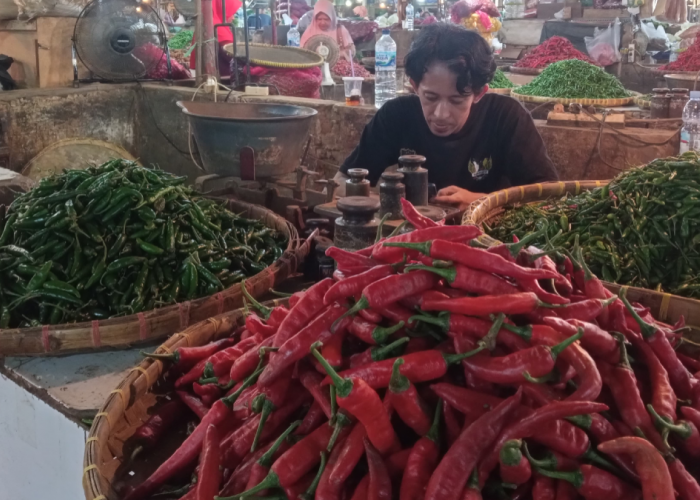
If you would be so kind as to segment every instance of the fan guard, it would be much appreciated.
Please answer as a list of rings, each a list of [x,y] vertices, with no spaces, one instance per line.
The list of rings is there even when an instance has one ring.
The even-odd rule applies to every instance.
[[[321,34],[312,36],[304,45],[304,48],[312,51],[318,54],[328,63],[330,68],[333,68],[338,61],[340,54],[340,50],[337,41],[333,38],[326,35],[319,35]]]
[[[188,17],[192,17],[196,16],[196,6],[194,0],[174,0],[174,5],[177,11],[184,16]]]
[[[73,39],[76,52],[80,60],[95,76],[107,80],[131,80],[143,77],[156,67],[164,56],[166,47],[166,38],[161,20],[155,10],[146,3],[133,0],[96,0],[89,3],[80,14],[76,22]]]

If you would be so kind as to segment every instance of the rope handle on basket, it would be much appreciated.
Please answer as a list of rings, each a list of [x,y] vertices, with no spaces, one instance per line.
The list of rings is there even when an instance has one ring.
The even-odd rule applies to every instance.
[[[151,382],[150,377],[147,370],[140,366],[137,366],[133,368],[129,371],[132,372],[137,371],[143,374],[146,379],[147,388],[151,388]]]
[[[116,389],[112,391],[111,390],[110,394],[119,394],[120,397],[122,401],[123,406],[126,411],[127,405],[126,397],[122,389]]]
[[[112,424],[111,419],[108,413],[104,412],[101,412],[96,414],[93,420],[93,426],[95,421],[101,417],[104,417],[107,422],[109,427],[112,428]]]

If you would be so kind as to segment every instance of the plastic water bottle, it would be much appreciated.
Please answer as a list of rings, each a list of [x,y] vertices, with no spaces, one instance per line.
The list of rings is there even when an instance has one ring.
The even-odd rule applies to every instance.
[[[396,97],[396,42],[391,38],[389,29],[382,29],[382,35],[375,45],[375,107],[380,108],[387,101]]]
[[[409,2],[406,7],[406,17],[405,21],[406,25],[406,30],[411,31],[414,29],[414,9],[413,5]]]
[[[297,28],[296,25],[292,25],[287,34],[287,46],[296,47],[300,47],[300,33]]]
[[[684,108],[682,117],[683,121],[683,127],[681,131],[680,154],[689,151],[700,151],[700,91],[691,91],[689,100]]]

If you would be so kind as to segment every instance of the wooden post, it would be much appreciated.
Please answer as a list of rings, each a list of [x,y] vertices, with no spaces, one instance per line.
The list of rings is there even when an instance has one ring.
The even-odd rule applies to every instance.
[[[196,75],[195,76],[195,85],[198,87],[205,81],[204,76],[203,51],[202,49],[205,38],[203,21],[202,0],[195,0],[196,13],[194,37],[196,41],[195,52],[196,61],[195,68]]]

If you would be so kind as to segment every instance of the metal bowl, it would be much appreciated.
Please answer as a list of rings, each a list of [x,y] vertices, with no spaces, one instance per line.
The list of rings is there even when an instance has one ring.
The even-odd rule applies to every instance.
[[[691,90],[700,90],[700,72],[696,72],[692,73],[687,73],[683,74],[679,73],[673,74],[665,74],[664,76],[669,88],[683,88]]]
[[[224,176],[242,177],[240,156],[243,149],[252,148],[255,162],[255,178],[273,178],[292,173],[300,163],[301,155],[309,135],[312,118],[318,114],[316,110],[306,107],[279,104],[202,102],[178,101],[177,104],[188,117],[202,160],[204,169],[209,173]]]

